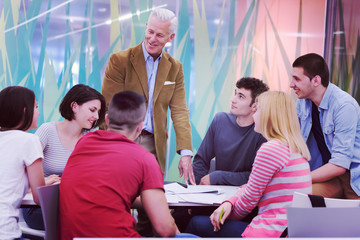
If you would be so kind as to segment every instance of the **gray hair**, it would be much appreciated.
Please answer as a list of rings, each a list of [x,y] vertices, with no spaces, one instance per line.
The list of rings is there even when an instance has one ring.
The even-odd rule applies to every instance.
[[[169,33],[170,35],[174,33],[176,31],[178,23],[177,17],[175,16],[174,12],[164,8],[155,8],[150,14],[148,21],[149,22],[152,16],[156,16],[155,17],[163,22],[171,21],[170,22]]]

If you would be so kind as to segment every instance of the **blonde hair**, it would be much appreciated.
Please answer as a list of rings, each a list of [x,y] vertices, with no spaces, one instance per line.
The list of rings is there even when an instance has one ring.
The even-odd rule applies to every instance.
[[[260,126],[264,137],[269,140],[272,139],[276,139],[289,145],[290,151],[293,153],[299,152],[305,159],[310,160],[310,154],[307,146],[302,136],[295,106],[295,102],[288,93],[277,91],[269,91],[261,94],[256,100],[260,109]]]

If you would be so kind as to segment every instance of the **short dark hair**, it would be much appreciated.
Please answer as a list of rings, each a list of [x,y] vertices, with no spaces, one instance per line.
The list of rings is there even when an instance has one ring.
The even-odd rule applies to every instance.
[[[35,95],[33,91],[27,88],[19,86],[10,86],[3,89],[0,93],[0,131],[3,131],[12,129],[21,130],[25,131],[29,129],[32,123],[33,119],[35,99]]]
[[[70,121],[75,118],[74,113],[72,109],[72,103],[75,102],[79,105],[81,105],[89,101],[94,100],[99,100],[101,103],[101,108],[99,114],[99,119],[93,123],[92,129],[96,127],[103,122],[105,118],[106,108],[106,103],[104,98],[102,94],[101,94],[96,90],[86,85],[82,84],[77,84],[70,89],[64,97],[59,107],[59,109],[61,116]]]
[[[262,81],[256,78],[250,77],[243,77],[236,82],[236,87],[240,89],[241,88],[243,88],[251,91],[251,95],[252,99],[250,106],[254,103],[256,99],[260,94],[269,90],[269,87]]]
[[[319,55],[315,53],[310,53],[299,57],[293,62],[292,67],[302,67],[304,70],[304,74],[310,78],[310,80],[317,75],[321,77],[321,84],[326,88],[329,84],[329,71],[328,66],[324,58]]]
[[[144,120],[146,109],[145,101],[144,97],[134,92],[130,91],[117,92],[119,93],[114,95],[109,105],[108,110],[109,128],[120,130],[128,130],[133,131],[138,124]]]

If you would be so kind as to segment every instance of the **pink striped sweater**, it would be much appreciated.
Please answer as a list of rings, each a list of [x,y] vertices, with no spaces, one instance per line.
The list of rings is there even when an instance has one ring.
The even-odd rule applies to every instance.
[[[234,207],[231,217],[233,219],[240,220],[258,205],[259,209],[258,214],[252,221],[245,230],[242,235],[244,237],[279,237],[287,226],[286,213],[286,208],[290,206],[295,191],[310,194],[312,191],[312,185],[309,164],[299,153],[291,154],[288,146],[277,140],[270,140],[262,145],[258,151],[253,164],[253,168],[247,184],[243,185],[235,195],[228,200]]]

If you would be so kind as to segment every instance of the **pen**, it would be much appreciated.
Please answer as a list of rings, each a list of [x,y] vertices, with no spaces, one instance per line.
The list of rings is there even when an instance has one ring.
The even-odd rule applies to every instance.
[[[185,184],[178,182],[177,182],[179,185],[185,188],[189,187]]]
[[[185,188],[189,187],[185,184],[179,182],[173,181],[164,181],[164,185],[173,183],[177,183],[181,186]]]
[[[219,224],[221,222],[224,212],[224,208],[223,207],[219,216]]]
[[[224,209],[223,207],[219,216],[219,226],[224,213]],[[216,229],[216,232],[220,230],[218,229]]]

